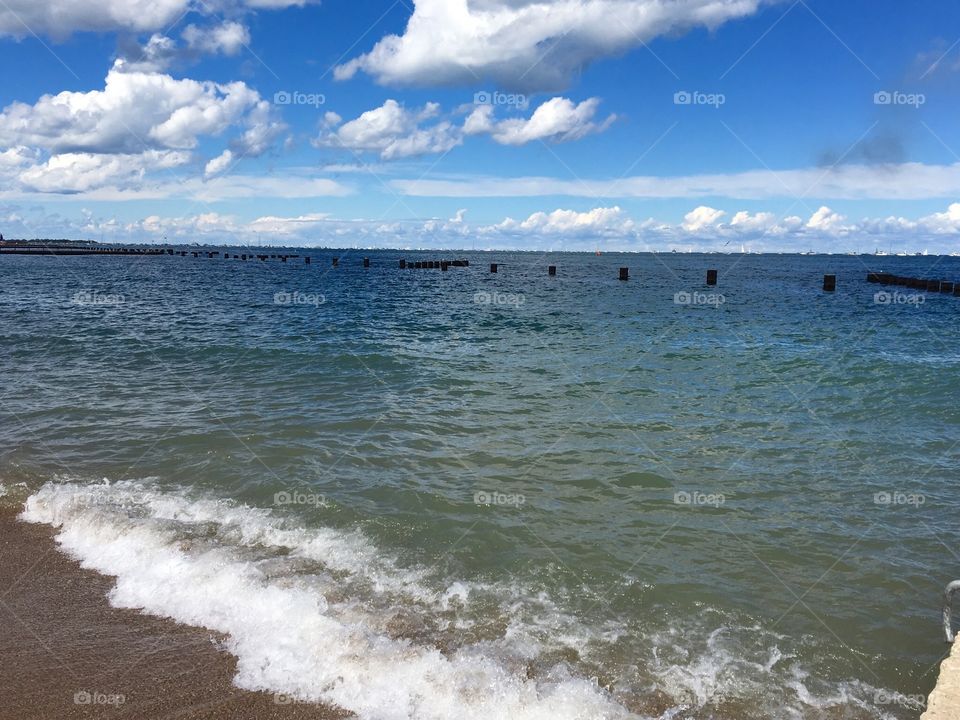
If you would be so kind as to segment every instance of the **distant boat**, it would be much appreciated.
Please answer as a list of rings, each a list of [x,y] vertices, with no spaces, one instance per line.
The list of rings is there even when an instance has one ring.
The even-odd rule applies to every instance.
[[[876,249],[875,253],[873,254],[876,256],[887,256],[888,254],[887,252],[879,249]]]
[[[597,248],[594,255],[599,256],[602,254],[599,248]]]

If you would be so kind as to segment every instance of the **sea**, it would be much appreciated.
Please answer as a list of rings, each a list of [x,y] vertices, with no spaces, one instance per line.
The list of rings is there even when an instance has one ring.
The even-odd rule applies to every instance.
[[[643,718],[700,720],[918,718],[947,649],[939,616],[943,585],[959,577],[960,296],[867,283],[868,271],[960,281],[960,258],[936,256],[618,254],[236,248],[224,256],[0,257],[0,503],[18,508],[22,521],[53,526],[61,551],[116,581],[108,602],[218,632],[237,661],[236,686],[344,708],[364,720]],[[401,268],[399,262],[469,260],[448,270]],[[823,275],[837,275],[836,292],[823,292]],[[718,285],[705,285],[706,270],[718,270]],[[261,252],[298,257],[254,259]]]

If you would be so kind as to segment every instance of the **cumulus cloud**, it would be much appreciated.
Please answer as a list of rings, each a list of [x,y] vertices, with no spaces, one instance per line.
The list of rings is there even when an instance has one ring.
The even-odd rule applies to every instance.
[[[944,236],[960,237],[960,203],[953,203],[944,213],[937,213],[911,221],[903,218],[870,219],[852,222],[828,207],[819,208],[806,219],[795,216],[777,217],[773,213],[737,211],[729,222],[724,222],[725,211],[705,206],[693,208],[678,224],[651,219],[637,223],[618,207],[598,207],[586,212],[560,209],[549,212],[535,212],[522,222],[508,218],[499,223],[477,228],[475,232],[487,238],[501,238],[504,242],[496,244],[509,248],[511,238],[515,246],[522,245],[532,238],[542,238],[541,247],[561,239],[580,242],[565,247],[587,249],[593,240],[602,239],[611,247],[623,249],[649,249],[722,250],[730,246],[738,249],[743,243],[752,248],[773,251],[793,251],[815,247],[828,252],[841,251],[840,242],[847,242],[846,249],[854,249],[857,243],[878,243],[908,247]],[[950,242],[941,248],[955,250]]]
[[[13,176],[5,172],[7,182],[40,192],[84,193],[99,187],[143,187],[147,173],[186,165],[202,138],[222,136],[233,128],[242,132],[230,141],[232,153],[238,157],[259,155],[267,151],[287,127],[273,116],[272,107],[242,81],[223,84],[175,78],[161,73],[121,72],[115,67],[108,73],[103,90],[44,95],[34,104],[15,102],[0,111],[0,147],[7,146],[17,152],[4,151],[0,167],[9,167],[15,159],[21,171]],[[208,163],[208,174],[215,174],[227,166],[222,157]]]
[[[475,83],[479,79],[491,78],[505,87],[526,90],[558,90],[568,85],[572,76],[592,60],[639,46],[655,37],[699,26],[713,29],[730,20],[752,15],[763,0],[417,0],[403,35],[389,35],[381,39],[370,52],[337,67],[334,74],[339,80],[353,77],[359,70],[370,74],[382,85],[429,85]]]
[[[357,152],[377,152],[385,160],[445,152],[463,143],[465,137],[487,135],[500,144],[518,146],[537,140],[556,142],[572,141],[591,133],[602,132],[615,120],[614,114],[599,123],[593,121],[600,99],[592,98],[577,104],[567,98],[557,97],[542,103],[529,118],[496,119],[494,105],[477,105],[460,125],[438,118],[441,109],[437,103],[428,103],[421,108],[408,110],[396,100],[388,99],[382,106],[365,112],[355,119],[346,122],[335,112],[327,112],[324,117],[325,129],[313,144],[322,147],[341,147]]]
[[[212,177],[221,174],[233,164],[234,158],[232,151],[226,148],[219,156],[208,161],[205,167],[204,173],[206,177]]]
[[[832,233],[841,232],[847,229],[844,223],[846,218],[838,213],[832,211],[829,207],[823,206],[816,211],[807,222],[807,228],[811,230]]]
[[[600,101],[599,98],[591,98],[577,104],[564,97],[555,97],[541,104],[529,118],[512,118],[499,121],[493,120],[493,106],[481,105],[465,120],[464,131],[468,134],[488,133],[498,143],[506,145],[522,145],[535,140],[546,140],[562,142],[578,139],[588,134],[602,132],[615,120],[615,115],[611,115],[600,123],[592,122]]]
[[[960,203],[952,203],[945,212],[932,214],[922,219],[921,223],[930,232],[934,234],[955,234],[960,232]]]
[[[674,223],[650,219],[638,223],[619,207],[600,206],[584,211],[565,209],[535,212],[522,220],[507,219],[493,224],[467,224],[462,210],[453,218],[408,221],[342,220],[317,211],[291,216],[263,216],[248,220],[214,211],[190,216],[165,218],[154,214],[132,223],[109,218],[96,219],[85,210],[79,218],[66,219],[61,215],[23,218],[39,211],[35,208],[20,211],[12,205],[0,211],[6,229],[31,227],[30,233],[45,232],[49,237],[104,236],[110,239],[144,241],[179,238],[209,242],[244,242],[256,240],[266,243],[294,245],[336,244],[341,247],[465,248],[476,242],[478,247],[503,248],[593,250],[599,243],[608,250],[662,250],[738,252],[742,246],[754,251],[806,251],[812,249],[830,252],[879,247],[909,251],[927,247],[936,252],[954,252],[960,231],[960,202],[941,212],[914,220],[899,218],[869,218],[828,229],[816,228],[816,218],[832,215],[834,211],[816,212],[806,219],[793,216],[778,218],[765,213],[733,212],[730,222],[720,220],[693,230],[685,220]],[[236,187],[249,182],[256,192],[286,191],[292,188],[267,187],[265,178],[214,178],[207,183]],[[727,212],[709,208],[713,213],[698,213],[706,218]],[[198,188],[193,185],[186,190],[195,198]]]
[[[384,159],[394,159],[447,151],[462,143],[462,132],[448,121],[439,122],[428,127],[422,127],[421,122],[437,117],[440,105],[429,103],[419,109],[408,110],[394,99],[388,99],[379,107],[365,112],[355,119],[342,124],[342,119],[336,113],[328,112],[325,116],[326,131],[314,142],[317,146],[339,147],[358,152],[376,152]]]
[[[196,60],[203,55],[235,55],[250,43],[251,39],[247,27],[238,21],[225,21],[219,24],[207,26],[188,25],[181,34],[181,43],[163,34],[155,33],[142,45],[126,37],[121,43],[117,69],[126,72],[159,72],[164,71],[176,65]]]
[[[195,3],[191,0],[64,0],[39,2],[35,0],[5,0],[0,6],[0,35],[23,37],[34,34],[51,36],[56,39],[63,39],[76,32],[90,31],[97,32],[124,31],[138,33],[152,32],[169,27],[188,12],[214,13],[226,9],[238,10],[279,9],[307,4],[310,0],[236,0],[216,2]]]
[[[685,215],[684,220],[682,225],[683,229],[689,232],[697,232],[709,227],[717,225],[719,221],[726,213],[723,211],[705,206],[700,206]]]
[[[156,73],[121,73],[114,68],[107,75],[104,89],[85,92],[64,91],[56,95],[44,95],[33,105],[15,102],[0,112],[0,145],[24,145],[38,147],[55,152],[139,152],[147,148],[189,149],[195,147],[200,135],[218,135],[242,118],[260,102],[259,94],[242,82],[220,84],[173,77]]]
[[[190,161],[190,154],[185,152],[152,150],[137,154],[116,154],[110,155],[87,153],[64,153],[53,155],[45,162],[34,165],[21,172],[18,177],[19,182],[25,189],[48,193],[78,193],[113,184],[121,184],[128,187],[140,185],[149,171],[168,170],[185,164]]]
[[[503,231],[520,231],[530,233],[571,235],[576,236],[606,234],[624,235],[633,231],[635,223],[618,207],[600,207],[584,212],[562,209],[558,209],[548,213],[538,211],[519,223],[509,217],[492,229]]]

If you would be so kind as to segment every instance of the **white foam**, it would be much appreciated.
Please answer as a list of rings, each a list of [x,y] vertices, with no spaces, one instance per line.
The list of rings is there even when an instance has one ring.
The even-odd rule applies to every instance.
[[[86,567],[117,578],[109,602],[224,633],[227,649],[238,658],[235,682],[241,688],[267,691],[343,707],[365,720],[510,718],[518,720],[613,719],[633,717],[613,695],[560,662],[529,679],[526,670],[545,651],[569,646],[595,666],[603,663],[603,652],[628,632],[645,679],[677,702],[660,717],[682,717],[690,707],[704,708],[726,699],[768,698],[788,717],[803,718],[811,710],[836,706],[864,708],[872,690],[865,684],[811,681],[779,646],[788,640],[757,627],[669,628],[638,638],[637,628],[612,620],[585,626],[553,597],[510,580],[488,583],[455,579],[438,582],[422,569],[404,567],[377,549],[360,531],[300,527],[278,513],[181,491],[161,491],[150,481],[90,484],[49,482],[27,499],[22,519],[58,526],[57,542]],[[389,631],[389,617],[398,607],[453,632],[460,645],[442,653],[427,640],[421,645]],[[495,639],[473,629],[491,606],[507,621]]]
[[[271,582],[255,563],[242,558],[232,549],[200,543],[184,550],[180,537],[168,521],[199,523],[211,521],[229,524],[247,542],[286,544],[293,540],[263,511],[204,500],[190,502],[182,495],[157,493],[127,482],[96,487],[49,483],[27,499],[22,519],[59,526],[58,543],[86,567],[118,578],[110,596],[111,603],[227,634],[227,647],[238,659],[235,683],[241,688],[277,692],[303,699],[335,704],[366,718],[382,720],[459,718],[555,720],[568,717],[625,718],[631,715],[589,680],[573,677],[560,668],[536,682],[512,671],[481,646],[469,646],[446,657],[437,650],[375,632],[367,623],[346,621],[332,613],[323,596],[294,577],[283,583]],[[354,570],[369,550],[362,540],[348,534],[336,536],[322,532],[297,546],[306,555],[331,553],[322,560]],[[132,517],[115,511],[132,503],[139,505]],[[409,585],[394,578],[386,584]]]

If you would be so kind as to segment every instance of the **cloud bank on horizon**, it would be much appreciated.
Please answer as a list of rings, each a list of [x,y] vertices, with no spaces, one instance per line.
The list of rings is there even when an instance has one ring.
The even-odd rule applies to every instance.
[[[416,0],[412,9],[388,3],[353,10],[307,0],[104,0],[54,0],[48,4],[10,0],[0,8],[0,44],[22,70],[0,93],[0,230],[7,237],[235,241],[356,246],[537,248],[720,249],[748,244],[767,250],[856,249],[872,246],[953,251],[960,232],[960,147],[955,118],[960,49],[939,34],[950,2],[940,0],[881,19],[872,30],[900,39],[908,23],[917,46],[863,40],[861,18],[870,0],[853,0],[840,8],[821,0]]]

